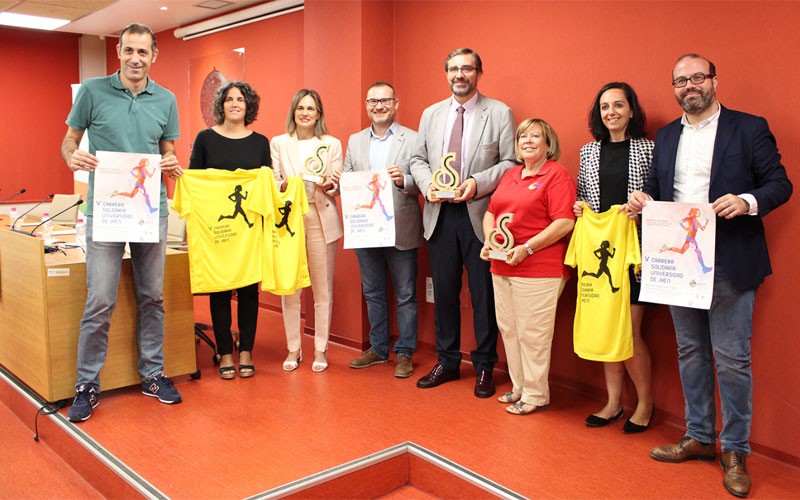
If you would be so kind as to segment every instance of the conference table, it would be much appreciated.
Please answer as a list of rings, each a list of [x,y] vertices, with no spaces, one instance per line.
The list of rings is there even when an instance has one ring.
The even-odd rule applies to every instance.
[[[0,364],[48,402],[74,397],[76,376],[76,361],[79,326],[86,299],[86,269],[84,251],[79,248],[67,248],[45,255],[43,239],[8,230],[9,216],[0,216]],[[171,377],[196,372],[193,301],[190,288],[188,255],[183,250],[167,249],[163,294],[165,314],[165,373]],[[112,314],[106,363],[100,373],[101,389],[106,390],[140,384],[140,378],[137,370],[138,350],[136,338],[136,308],[130,259],[127,254],[123,260],[116,308]],[[67,228],[56,227],[54,234],[69,232]],[[75,237],[59,236],[67,241]]]

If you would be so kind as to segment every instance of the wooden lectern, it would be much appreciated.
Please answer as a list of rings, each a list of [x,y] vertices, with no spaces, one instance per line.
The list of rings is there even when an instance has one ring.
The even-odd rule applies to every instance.
[[[8,231],[5,225],[0,230],[0,364],[46,400],[54,401],[73,397],[75,393],[77,345],[80,323],[86,299],[86,270],[83,250],[73,249],[44,255],[43,240],[24,234]],[[165,371],[168,377],[196,372],[193,301],[190,289],[188,257],[185,252],[167,250],[163,295],[165,312]],[[100,374],[101,389],[106,390],[140,384],[140,378],[137,370],[138,350],[135,331],[136,309],[130,260],[126,257],[123,261],[116,308],[111,319],[107,360]]]

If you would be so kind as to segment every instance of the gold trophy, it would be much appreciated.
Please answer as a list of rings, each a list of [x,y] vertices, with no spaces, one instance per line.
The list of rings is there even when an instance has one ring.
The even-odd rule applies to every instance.
[[[321,145],[316,150],[314,155],[305,161],[305,167],[306,173],[303,174],[303,180],[311,182],[315,184],[322,184],[324,179],[324,174],[326,170],[326,166],[323,159],[322,154],[328,151],[329,147],[328,145]]]
[[[452,168],[452,164],[456,157],[456,153],[451,152],[442,157],[440,168],[433,172],[432,183],[436,189],[431,193],[432,198],[441,199],[453,199],[461,194],[460,190],[456,187],[460,185],[460,176],[459,172]]]
[[[508,253],[514,246],[514,238],[507,226],[513,219],[514,215],[511,213],[503,213],[496,220],[496,227],[489,233],[487,241],[490,248],[489,257],[491,259],[506,261],[508,257]]]

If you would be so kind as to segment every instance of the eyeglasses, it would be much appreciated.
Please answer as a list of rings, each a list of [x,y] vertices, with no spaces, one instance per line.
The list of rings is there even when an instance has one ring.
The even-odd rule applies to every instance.
[[[455,66],[447,68],[447,73],[453,75],[457,74],[460,70],[461,73],[466,75],[475,72],[477,68],[473,66],[467,65],[463,65],[465,66],[455,67]]]
[[[686,86],[689,81],[695,85],[700,85],[707,79],[715,77],[717,75],[700,73],[696,73],[688,77],[679,77],[672,80],[672,85],[676,88],[681,88]]]
[[[371,108],[377,107],[378,103],[379,103],[384,106],[389,106],[392,102],[396,100],[396,98],[383,98],[381,99],[368,99],[366,100],[366,104]]]

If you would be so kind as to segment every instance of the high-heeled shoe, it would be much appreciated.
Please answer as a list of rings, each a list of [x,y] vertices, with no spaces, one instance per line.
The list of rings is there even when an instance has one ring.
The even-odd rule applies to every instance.
[[[319,373],[325,371],[328,367],[326,353],[324,352],[315,351],[315,360],[312,364],[312,372]],[[325,361],[316,361],[316,356],[321,353],[325,357]]]
[[[297,355],[294,359],[290,359],[292,356],[293,352],[289,352],[289,356],[287,358],[283,363],[282,367],[284,371],[293,371],[297,369],[302,359],[302,350],[297,350]]]
[[[252,361],[252,356],[250,352],[246,351],[239,351],[240,359],[240,363],[238,371],[241,378],[249,378],[254,376],[255,372],[255,368]],[[249,362],[242,362],[242,357],[249,358]],[[243,357],[242,355],[246,353]]]
[[[640,425],[632,422],[630,418],[624,423],[623,428],[623,433],[627,434],[631,434],[642,433],[648,429],[653,420],[654,411],[654,407],[652,408],[650,417],[646,425]]]
[[[229,355],[220,355],[219,360],[220,364],[225,364],[220,366],[218,370],[220,378],[226,380],[230,380],[235,378],[236,374],[236,369],[233,364],[233,360],[232,355],[228,354]]]

